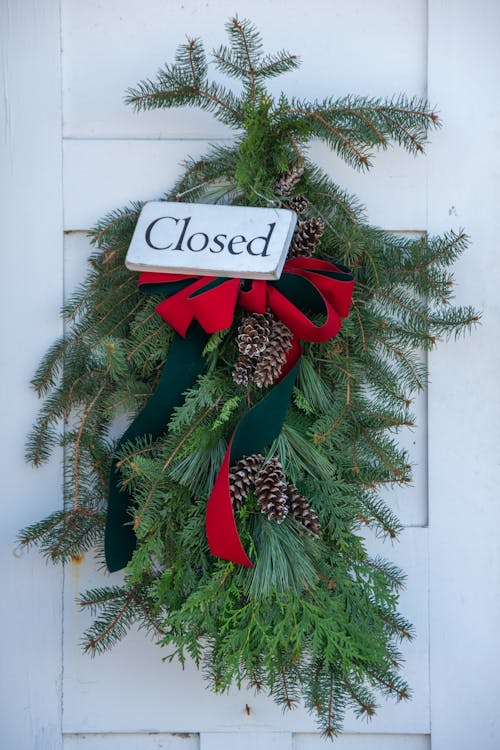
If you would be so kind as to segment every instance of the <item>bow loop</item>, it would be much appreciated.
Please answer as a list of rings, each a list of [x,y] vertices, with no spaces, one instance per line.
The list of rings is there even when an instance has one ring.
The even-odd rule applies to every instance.
[[[248,289],[242,286],[239,279],[231,278],[145,272],[140,274],[139,285],[145,292],[166,294],[166,298],[156,307],[157,313],[181,335],[185,336],[191,322],[196,320],[207,333],[214,333],[228,328],[232,323],[237,305],[250,312],[264,313],[268,308],[287,325],[297,338],[314,342],[326,341],[337,334],[341,326],[341,318],[346,317],[349,311],[354,282],[349,270],[342,266],[316,258],[294,258],[286,262],[280,279],[276,281],[250,280]],[[323,322],[319,325],[313,322],[310,315],[323,315]]]

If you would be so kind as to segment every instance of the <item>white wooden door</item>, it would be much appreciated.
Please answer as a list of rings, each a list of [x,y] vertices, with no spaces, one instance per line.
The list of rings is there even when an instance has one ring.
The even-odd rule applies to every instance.
[[[500,407],[495,388],[500,359],[495,328],[500,322],[496,288],[500,263],[494,242],[498,207],[499,136],[498,45],[500,6],[495,0],[404,0],[287,0],[232,0],[141,0],[0,0],[3,106],[1,111],[3,232],[1,400],[4,519],[1,548],[6,606],[0,624],[3,672],[0,701],[0,746],[20,750],[202,749],[312,750],[325,746],[305,712],[282,713],[270,700],[241,690],[222,697],[208,693],[195,669],[163,664],[161,651],[135,632],[111,652],[92,660],[80,652],[79,641],[87,622],[74,603],[81,590],[107,582],[90,557],[61,571],[46,566],[36,554],[20,555],[12,543],[17,529],[54,509],[60,502],[60,456],[38,472],[22,465],[23,440],[38,406],[27,385],[41,352],[60,331],[57,309],[81,278],[89,248],[85,233],[100,216],[132,199],[152,199],[167,190],[178,174],[182,158],[202,154],[208,143],[227,139],[228,133],[207,114],[189,110],[135,114],[121,103],[125,88],[154,73],[186,35],[201,36],[209,49],[222,41],[224,21],[235,12],[253,19],[263,33],[267,49],[288,48],[302,56],[303,66],[274,85],[308,98],[349,92],[382,96],[400,92],[428,96],[445,120],[424,158],[415,159],[394,148],[378,156],[371,174],[358,176],[321,146],[312,155],[344,186],[366,202],[371,222],[397,232],[437,232],[466,226],[474,245],[457,266],[457,300],[482,308],[485,322],[471,338],[442,345],[430,359],[431,387],[417,405],[419,429],[403,436],[416,464],[414,487],[388,496],[406,527],[398,545],[383,544],[380,551],[408,572],[408,584],[400,608],[414,622],[418,637],[406,650],[406,673],[415,694],[411,703],[383,705],[370,725],[347,719],[346,733],[336,744],[344,750],[470,750],[495,750],[500,747],[498,648],[500,577],[497,535],[500,519],[497,433]]]

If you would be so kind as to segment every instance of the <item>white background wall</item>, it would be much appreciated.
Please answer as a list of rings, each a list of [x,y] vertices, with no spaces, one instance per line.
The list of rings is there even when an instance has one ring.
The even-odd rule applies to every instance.
[[[379,156],[370,175],[357,176],[323,148],[314,146],[313,154],[341,185],[357,193],[367,205],[371,221],[393,231],[436,232],[465,226],[474,244],[456,268],[458,301],[483,310],[483,325],[469,338],[444,344],[430,357],[431,387],[417,406],[420,429],[403,437],[416,463],[415,486],[390,497],[406,526],[399,545],[382,550],[410,574],[401,607],[415,624],[419,636],[407,651],[406,674],[415,692],[412,703],[384,706],[369,725],[346,720],[346,733],[336,744],[344,750],[470,750],[495,750],[500,747],[499,675],[500,577],[497,536],[500,522],[497,375],[499,368],[496,234],[500,143],[499,50],[500,4],[493,0],[376,0],[254,0],[183,0],[0,0],[0,49],[2,72],[0,106],[2,253],[0,392],[3,515],[1,548],[4,608],[1,620],[0,748],[23,750],[147,750],[173,749],[308,750],[325,746],[309,717],[301,710],[285,716],[266,698],[236,691],[220,698],[207,693],[196,670],[161,663],[162,652],[135,633],[110,653],[93,660],[81,655],[78,642],[86,622],[73,603],[79,592],[102,581],[91,559],[62,571],[48,566],[36,554],[20,555],[12,543],[18,529],[58,507],[60,500],[60,455],[38,472],[22,463],[24,438],[39,406],[27,385],[41,354],[61,330],[57,312],[63,298],[82,277],[88,246],[84,233],[102,214],[133,199],[152,199],[171,186],[183,158],[203,153],[207,143],[229,136],[209,115],[192,110],[135,114],[121,103],[124,89],[156,71],[187,35],[203,37],[209,49],[223,40],[223,22],[235,12],[257,22],[268,50],[286,48],[301,55],[303,67],[273,85],[309,99],[348,92],[380,96],[401,92],[427,96],[441,113],[445,127],[433,137],[426,156],[416,160],[394,148]]]

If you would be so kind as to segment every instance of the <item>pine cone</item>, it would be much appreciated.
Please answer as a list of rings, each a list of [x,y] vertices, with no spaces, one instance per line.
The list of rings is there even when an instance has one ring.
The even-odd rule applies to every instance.
[[[259,388],[263,388],[271,386],[279,376],[283,363],[277,362],[274,353],[270,350],[263,353],[256,364],[252,379],[253,383]]]
[[[279,524],[285,519],[288,513],[288,503],[283,472],[279,459],[275,457],[262,467],[255,481],[255,490],[262,513],[266,514],[269,520],[276,520]]]
[[[304,167],[294,165],[284,174],[278,179],[274,186],[274,191],[276,195],[284,196],[289,194],[300,180],[304,171]]]
[[[252,313],[243,318],[238,329],[237,340],[238,347],[240,354],[254,357],[260,354],[267,346],[273,320],[273,317],[271,313],[260,314],[256,313]]]
[[[255,370],[252,378],[254,383],[258,388],[267,387],[275,382],[276,379],[280,376],[282,368],[286,361],[287,353],[291,346],[293,335],[286,325],[280,320],[274,319],[269,337],[269,342],[267,347],[260,355],[256,363]]]
[[[260,454],[252,454],[254,455],[244,457],[229,469],[229,481],[231,498],[234,510],[238,510],[241,507],[249,491],[253,488],[255,481],[255,476],[262,465],[264,457]]]
[[[286,492],[289,512],[293,515],[295,519],[299,522],[312,534],[317,535],[320,533],[320,527],[317,521],[317,517],[314,511],[311,507],[307,499],[302,496],[292,484],[286,484]]]
[[[308,256],[312,255],[324,232],[324,222],[320,219],[315,217],[305,220],[299,220],[296,226],[290,247],[289,252],[290,257]]]
[[[279,350],[284,356],[283,361],[286,361],[286,355],[291,345],[293,337],[292,331],[280,319],[274,319],[269,340],[269,348],[273,348],[275,352]]]
[[[235,383],[239,385],[247,385],[252,381],[255,368],[255,359],[247,355],[240,355],[235,364],[232,373],[232,377]]]
[[[299,194],[291,197],[288,204],[289,208],[294,211],[298,214],[304,213],[308,208],[310,204],[307,198],[303,195]]]
[[[293,335],[286,325],[268,312],[264,314],[254,314],[246,316],[241,325],[237,337],[238,346],[240,350],[240,355],[234,366],[232,376],[234,381],[240,385],[247,385],[253,382],[259,389],[273,384],[281,373],[282,368],[286,361],[287,353],[292,343]]]

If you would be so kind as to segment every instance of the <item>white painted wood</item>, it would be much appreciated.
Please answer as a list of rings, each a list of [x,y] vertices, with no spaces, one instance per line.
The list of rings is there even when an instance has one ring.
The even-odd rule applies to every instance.
[[[23,463],[25,439],[39,405],[28,384],[43,352],[61,331],[58,309],[62,300],[61,104],[59,3],[55,0],[45,2],[5,0],[0,5],[0,204],[2,208],[2,273],[0,277],[0,319],[2,323],[0,414],[3,430],[0,455],[2,482],[2,519],[0,537],[0,565],[2,573],[2,605],[0,649],[0,745],[7,750],[58,750],[61,746],[61,570],[45,564],[37,554],[21,554],[15,547],[15,537],[20,528],[59,508],[61,480],[59,456],[37,472]]]
[[[91,228],[102,216],[120,206],[127,205],[133,200],[146,201],[163,197],[172,187],[182,170],[181,163],[188,155],[198,159],[206,150],[208,144],[203,141],[192,142],[187,149],[185,142],[163,141],[143,141],[111,140],[89,141],[72,140],[64,142],[64,218],[65,230],[82,230]]]
[[[377,157],[371,174],[358,176],[317,143],[310,150],[338,182],[363,199],[372,222],[393,230],[442,230],[465,225],[475,245],[458,265],[458,298],[484,309],[484,324],[469,340],[449,343],[432,354],[429,435],[430,527],[407,530],[399,546],[384,552],[410,573],[401,608],[417,626],[418,638],[408,649],[407,675],[416,695],[412,703],[386,706],[369,726],[349,719],[337,746],[349,750],[429,750],[431,724],[433,750],[496,749],[500,739],[498,649],[500,575],[497,430],[500,408],[495,397],[500,362],[497,335],[499,319],[495,222],[498,203],[498,51],[499,5],[493,0],[473,5],[462,0],[429,0],[429,96],[442,113],[445,128],[434,136],[428,159],[414,159],[393,148]],[[22,443],[38,405],[25,386],[39,357],[60,329],[56,314],[61,294],[59,60],[58,10],[56,1],[2,0],[0,31],[3,79],[0,116],[5,248],[18,248],[17,224],[23,221],[23,253],[31,259],[20,305],[8,272],[19,256],[5,251],[2,296],[4,326],[1,415],[10,432],[2,444],[4,503],[1,558],[8,609],[2,621],[1,741],[8,748],[60,749],[59,715],[60,635],[60,573],[34,555],[13,559],[11,542],[18,528],[52,510],[59,503],[60,471],[56,461],[36,472],[21,465]],[[135,114],[121,103],[124,89],[153,74],[187,32],[207,38],[209,47],[222,41],[221,24],[236,10],[232,2],[134,0],[62,0],[62,29],[64,80],[64,173],[65,229],[87,229],[103,214],[134,199],[151,200],[167,192],[180,172],[182,158],[201,155],[213,138],[227,138],[227,131],[209,115],[191,110]],[[299,711],[284,716],[267,698],[236,691],[221,697],[207,693],[196,670],[162,663],[159,649],[134,633],[117,650],[93,660],[80,654],[78,641],[86,622],[73,603],[78,592],[104,580],[89,559],[81,566],[69,565],[65,598],[65,663],[64,704],[65,750],[164,747],[198,747],[199,737],[173,738],[171,732],[202,732],[234,747],[242,737],[292,734],[295,750],[325,747],[310,719]],[[237,12],[252,17],[264,32],[266,48],[287,46],[303,56],[303,68],[272,85],[306,98],[349,92],[389,95],[395,91],[426,93],[427,3],[423,0],[311,0],[306,13],[300,0],[240,0]],[[425,425],[415,454],[421,467],[413,498],[403,490],[391,499],[408,525],[426,523]],[[83,235],[68,236],[65,273],[68,280],[81,277],[81,259],[89,250]],[[431,553],[431,649],[428,640],[428,540]],[[479,102],[471,110],[465,103],[473,95]],[[28,200],[29,218],[18,213]],[[429,653],[432,687],[429,695]]]
[[[188,157],[199,158],[208,150],[209,140],[159,140],[92,139],[88,140],[64,140],[65,230],[89,229],[102,216],[119,206],[126,205],[132,200],[155,200],[168,192],[182,172],[182,161]],[[373,169],[367,173],[361,174],[348,167],[325,147],[313,143],[309,154],[318,161],[342,187],[359,198],[366,206],[370,222],[390,230],[424,230],[426,225],[426,156],[415,158],[395,147],[375,155]],[[324,82],[325,91],[329,91],[329,81]]]
[[[292,734],[287,732],[223,732],[217,733],[205,732],[200,735],[200,750],[234,750],[234,748],[241,750],[279,750],[292,750]]]
[[[63,8],[65,135],[71,137],[142,137],[213,138],[227,131],[208,114],[194,110],[152,111],[138,115],[122,104],[123,92],[143,78],[154,77],[158,68],[166,61],[171,62],[176,46],[188,36],[202,38],[208,50],[226,42],[224,23],[235,13],[253,20],[262,32],[266,50],[288,49],[301,57],[303,64],[299,70],[270,82],[272,91],[277,93],[286,86],[291,95],[311,99],[337,94],[354,93],[390,97],[396,92],[424,94],[426,82],[426,0],[314,0],[306,7],[296,0],[218,0],[214,3],[203,0],[142,0],[141,4],[132,0],[85,0],[65,0]]]
[[[282,209],[150,201],[144,205],[139,216],[125,260],[126,266],[131,270],[260,279],[279,279],[297,220],[297,215],[293,211]]]
[[[429,96],[441,109],[445,126],[435,141],[429,161],[429,229],[433,232],[464,226],[472,238],[472,247],[457,265],[457,301],[482,309],[482,324],[471,337],[441,346],[431,357],[431,387],[429,395],[429,451],[431,591],[431,675],[433,750],[468,750],[472,747],[495,750],[500,746],[500,715],[498,697],[500,693],[500,558],[499,445],[500,403],[498,392],[500,365],[499,331],[500,327],[498,229],[500,156],[499,139],[500,105],[498,74],[500,67],[500,3],[490,0],[474,4],[462,0],[431,0],[429,7]]]
[[[171,734],[132,733],[126,734],[114,733],[100,734],[65,734],[63,738],[63,750],[200,750],[199,735],[189,733]]]
[[[333,750],[431,750],[431,740],[430,735],[386,734],[344,734],[334,740]],[[328,746],[323,738],[319,735],[297,734],[294,737],[294,750],[325,750]]]
[[[122,734],[118,733],[106,734],[64,734],[64,750],[227,750],[296,750],[324,750],[330,745],[318,734],[291,734],[283,732],[259,733],[240,732],[236,733],[226,732],[222,733],[205,733],[200,736],[193,734]],[[372,734],[344,734],[335,739],[334,747],[340,750],[430,750],[430,735]]]

